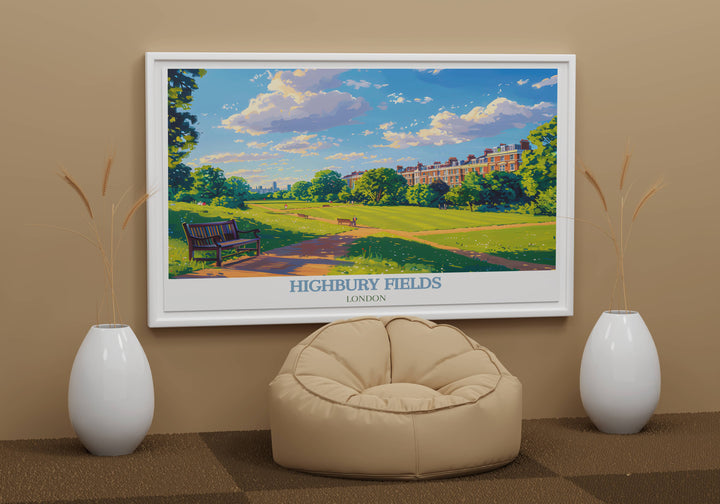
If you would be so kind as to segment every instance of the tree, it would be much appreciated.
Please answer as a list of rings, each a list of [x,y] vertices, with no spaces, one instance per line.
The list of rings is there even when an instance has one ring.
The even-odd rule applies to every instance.
[[[524,151],[522,162],[517,173],[522,176],[522,185],[525,193],[534,200],[539,193],[556,188],[557,182],[557,115],[552,120],[536,128],[529,133],[528,140],[537,147],[529,151]]]
[[[479,205],[481,193],[483,189],[483,178],[484,177],[473,171],[466,175],[461,186],[456,186],[462,188],[451,195],[446,193],[445,197],[454,204],[460,206],[469,205],[471,212],[473,209],[473,205]]]
[[[291,193],[293,198],[300,200],[307,200],[310,198],[309,194],[309,190],[312,184],[307,181],[298,181],[291,186]]]
[[[357,182],[351,191],[351,199],[356,202],[363,203],[367,203],[369,200],[367,196],[358,188]]]
[[[197,195],[197,199],[206,203],[210,203],[216,198],[225,196],[225,185],[226,181],[223,169],[213,167],[208,165],[195,169],[193,176],[195,180],[194,187],[194,191]]]
[[[194,126],[197,121],[197,117],[189,112],[193,98],[191,93],[198,88],[195,78],[200,78],[206,74],[206,69],[169,69],[168,74],[168,172],[169,189],[173,192],[189,189],[189,178],[190,172],[188,167],[181,163],[197,144],[198,133]]]
[[[538,193],[535,203],[536,213],[540,215],[556,215],[556,195],[557,193],[556,188],[552,188],[545,191]]]
[[[445,203],[445,196],[450,190],[450,186],[444,181],[440,179],[435,179],[431,184],[430,182],[429,187],[436,195],[435,199],[432,202],[431,206],[439,206]]]
[[[477,192],[472,190],[469,185],[461,184],[463,185],[456,186],[450,189],[444,196],[445,200],[456,207],[469,206],[471,212],[473,209],[473,205],[477,197]]]
[[[525,203],[527,200],[521,184],[521,177],[514,173],[497,171],[484,175],[480,175],[474,172],[468,173],[460,186],[453,187],[445,196],[446,200],[452,204],[458,206],[469,205],[472,212],[474,205],[482,205],[495,206]]]
[[[245,208],[245,203],[250,197],[250,186],[244,178],[233,176],[226,180],[224,188],[224,198],[227,198],[228,204],[222,205],[232,208]]]
[[[406,179],[391,169],[382,167],[366,171],[357,182],[356,187],[357,192],[363,196],[363,200],[374,205],[398,205],[407,202],[406,197],[407,183]]]
[[[407,188],[406,193],[406,197],[407,201],[410,205],[414,205],[424,207],[434,206],[432,203],[438,199],[438,194],[425,184],[416,184]]]
[[[347,185],[345,185],[342,190],[338,193],[338,201],[342,203],[346,203],[350,201],[351,201],[352,197],[351,191]]]
[[[523,190],[521,177],[515,173],[500,171],[495,171],[482,176],[479,187],[480,189],[478,201],[482,204],[494,206],[521,203],[525,195]]]
[[[176,193],[174,197],[174,201],[183,202],[189,203],[194,202],[197,195],[195,192],[181,190]]]
[[[182,191],[187,191],[191,190],[194,182],[192,175],[192,169],[188,166],[182,163],[178,163],[174,168],[168,170],[168,182],[170,197],[172,200],[176,194]]]
[[[328,201],[331,195],[337,195],[342,189],[346,185],[338,172],[327,168],[316,173],[311,182],[311,186],[308,191],[309,194],[313,201]]]

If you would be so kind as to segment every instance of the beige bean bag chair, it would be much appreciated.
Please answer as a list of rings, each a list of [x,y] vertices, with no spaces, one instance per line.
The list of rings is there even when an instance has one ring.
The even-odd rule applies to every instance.
[[[445,477],[490,470],[510,463],[519,453],[521,434],[521,383],[502,366],[493,354],[456,328],[410,317],[377,318],[363,317],[328,324],[315,332],[292,349],[278,375],[270,385],[270,416],[273,456],[277,463],[288,468],[326,475],[360,478],[391,479],[417,479]]]

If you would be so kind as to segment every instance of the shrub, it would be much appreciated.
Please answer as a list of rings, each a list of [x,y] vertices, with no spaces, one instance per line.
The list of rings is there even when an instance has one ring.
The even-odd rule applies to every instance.
[[[192,192],[188,191],[180,191],[175,194],[174,199],[175,201],[187,203],[191,203],[195,200],[196,194]]]

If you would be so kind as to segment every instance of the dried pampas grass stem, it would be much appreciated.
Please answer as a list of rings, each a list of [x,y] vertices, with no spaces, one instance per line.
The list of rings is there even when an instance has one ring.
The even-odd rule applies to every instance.
[[[125,191],[118,201],[110,205],[107,227],[102,230],[97,221],[87,194],[70,174],[63,168],[59,176],[78,194],[86,208],[91,220],[90,224],[92,232],[91,236],[70,229],[60,228],[79,235],[92,244],[99,250],[104,269],[104,286],[102,300],[98,308],[98,322],[100,322],[99,312],[109,297],[113,324],[121,323],[115,280],[116,276],[115,263],[119,241],[116,237],[116,219],[122,203],[129,191]],[[120,229],[122,231],[126,229],[132,217],[148,200],[152,193],[145,193],[137,199],[127,212]],[[100,195],[104,198],[107,194],[109,186],[109,178],[114,162],[114,154],[110,154],[106,160]]]
[[[60,176],[75,191],[81,199],[84,204],[91,219],[94,219],[94,216],[91,205],[87,196],[83,190],[80,186],[68,172],[63,168],[61,171]]]
[[[627,173],[630,161],[631,155],[629,152],[626,152],[620,179],[619,189],[622,191]]]
[[[147,201],[151,194],[149,193],[145,193],[136,201],[128,212],[123,222],[121,230],[124,230],[127,226],[130,220],[135,213],[141,208],[143,204]]]
[[[655,183],[640,199],[634,211],[626,234],[625,230],[626,226],[625,212],[630,190],[624,188],[629,169],[631,154],[627,147],[620,175],[618,196],[619,204],[619,209],[617,217],[618,223],[616,227],[611,217],[607,199],[597,179],[590,169],[581,163],[583,173],[600,198],[607,221],[607,230],[603,230],[604,234],[611,239],[615,251],[617,267],[615,280],[610,299],[610,309],[614,309],[615,292],[619,285],[622,290],[623,305],[624,310],[628,310],[628,301],[625,272],[625,255],[633,225],[640,211],[648,201],[664,187],[662,179]]]
[[[664,187],[664,183],[662,177],[649,189],[641,199],[636,207],[632,217],[633,223],[636,219],[638,214],[641,209],[658,191]]]
[[[102,196],[104,197],[107,193],[109,178],[114,158],[114,153],[108,156],[106,164],[106,168],[104,174],[102,188]]]
[[[600,199],[606,213],[608,209],[607,201],[603,192],[597,180],[589,168],[588,168],[583,165],[583,171],[585,176],[595,189]]]

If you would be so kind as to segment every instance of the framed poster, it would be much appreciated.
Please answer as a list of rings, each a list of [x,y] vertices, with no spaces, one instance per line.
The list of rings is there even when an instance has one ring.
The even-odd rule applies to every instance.
[[[433,319],[551,316],[572,315],[575,70],[575,55],[360,54],[146,53],[147,187],[157,193],[148,201],[148,257],[149,323],[151,327],[325,322],[354,316],[415,315]]]

